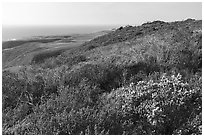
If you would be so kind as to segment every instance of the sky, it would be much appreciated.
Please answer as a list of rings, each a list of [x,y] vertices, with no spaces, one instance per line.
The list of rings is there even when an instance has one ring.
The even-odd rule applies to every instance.
[[[18,2],[16,3],[12,2],[3,2],[2,5],[2,24],[5,25],[41,25],[138,25],[144,23],[148,21],[153,21],[157,20],[168,21],[184,20],[188,18],[202,19],[202,3],[200,2],[195,3],[189,2],[184,3],[170,2],[161,3],[157,2],[152,3],[148,2],[144,3],[138,2],[126,2],[114,2],[100,3],[102,2],[93,3],[87,2],[83,3],[79,2],[75,3],[67,2],[62,3],[54,2]]]

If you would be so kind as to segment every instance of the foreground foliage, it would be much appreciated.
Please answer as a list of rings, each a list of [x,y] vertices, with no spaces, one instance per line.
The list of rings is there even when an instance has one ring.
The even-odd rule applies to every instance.
[[[81,81],[78,87],[60,86],[56,89],[57,94],[53,94],[46,98],[41,98],[46,96],[45,88],[38,93],[43,93],[43,95],[36,95],[40,102],[39,105],[30,106],[24,102],[21,103],[13,108],[15,103],[9,103],[10,101],[5,99],[2,106],[7,106],[3,113],[3,134],[202,134],[202,97],[201,78],[199,75],[195,75],[187,81],[183,81],[180,74],[168,76],[165,74],[159,78],[155,79],[149,78],[146,80],[124,86],[111,91],[110,93],[101,93],[99,87],[92,85],[85,79]],[[29,92],[33,97],[32,103],[34,103],[35,92],[29,91]],[[2,92],[8,97],[9,93]],[[39,83],[38,83],[35,88],[39,87]],[[11,84],[9,88],[14,88]],[[14,76],[12,80],[16,80]]]

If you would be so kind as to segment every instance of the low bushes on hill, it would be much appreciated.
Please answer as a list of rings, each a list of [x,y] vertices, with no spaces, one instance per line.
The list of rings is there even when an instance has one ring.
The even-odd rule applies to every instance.
[[[80,46],[61,53],[57,51],[43,53],[36,56],[30,66],[19,67],[19,70],[12,73],[8,71],[3,71],[2,80],[3,111],[2,116],[2,129],[3,134],[32,134],[55,135],[74,135],[85,134],[92,135],[107,134],[112,135],[121,134],[152,135],[193,134],[202,134],[202,44],[201,21],[187,20],[182,22],[167,23],[158,21],[147,23],[137,27],[128,26],[122,27],[111,33],[95,39]]]
[[[89,85],[86,80],[80,84],[78,88],[70,88],[68,87],[59,89],[59,96],[52,96],[44,103],[34,108],[34,113],[27,115],[23,121],[17,122],[15,128],[11,126],[9,128],[8,123],[3,123],[3,133],[8,134],[73,134],[141,134],[201,134],[202,93],[201,86],[196,88],[188,83],[182,80],[180,74],[167,76],[165,74],[157,80],[150,80],[141,81],[136,84],[132,83],[128,86],[122,87],[114,90],[109,93],[104,93],[99,96],[96,103],[93,102],[92,94],[99,89],[97,89]],[[201,82],[201,76],[195,75],[193,79],[198,81],[194,84]],[[24,113],[13,109],[16,117],[16,113]],[[11,112],[6,114],[12,116]]]
[[[42,53],[39,53],[33,57],[32,61],[31,62],[32,64],[43,63],[44,63],[45,59],[56,57],[62,53],[63,52],[62,48],[61,50],[55,50],[51,51],[51,50],[40,52]]]

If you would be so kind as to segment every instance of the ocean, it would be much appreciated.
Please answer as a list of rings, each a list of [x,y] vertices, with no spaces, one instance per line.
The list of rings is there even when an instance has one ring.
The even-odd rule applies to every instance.
[[[33,37],[38,36],[58,35],[64,35],[79,34],[83,34],[96,32],[105,30],[109,30],[119,27],[117,26],[109,25],[111,26],[105,25],[107,26],[2,26],[2,39],[3,41],[19,39],[24,39]]]

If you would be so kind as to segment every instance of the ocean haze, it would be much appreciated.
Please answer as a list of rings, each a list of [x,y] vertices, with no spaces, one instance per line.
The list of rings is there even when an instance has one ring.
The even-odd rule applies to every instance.
[[[87,26],[80,26],[71,25],[67,26],[3,26],[2,29],[2,40],[4,41],[18,39],[24,39],[33,37],[37,36],[41,36],[58,35],[66,35],[77,34],[81,34],[92,33],[105,30],[110,30],[120,26],[118,25],[94,25],[90,26],[86,25]]]
[[[26,2],[12,3],[8,2],[2,4],[2,23],[6,25],[74,25],[88,25],[119,24],[140,24],[144,23],[148,21],[161,20],[168,22],[179,20],[184,20],[188,18],[202,19],[202,2],[31,2]]]

